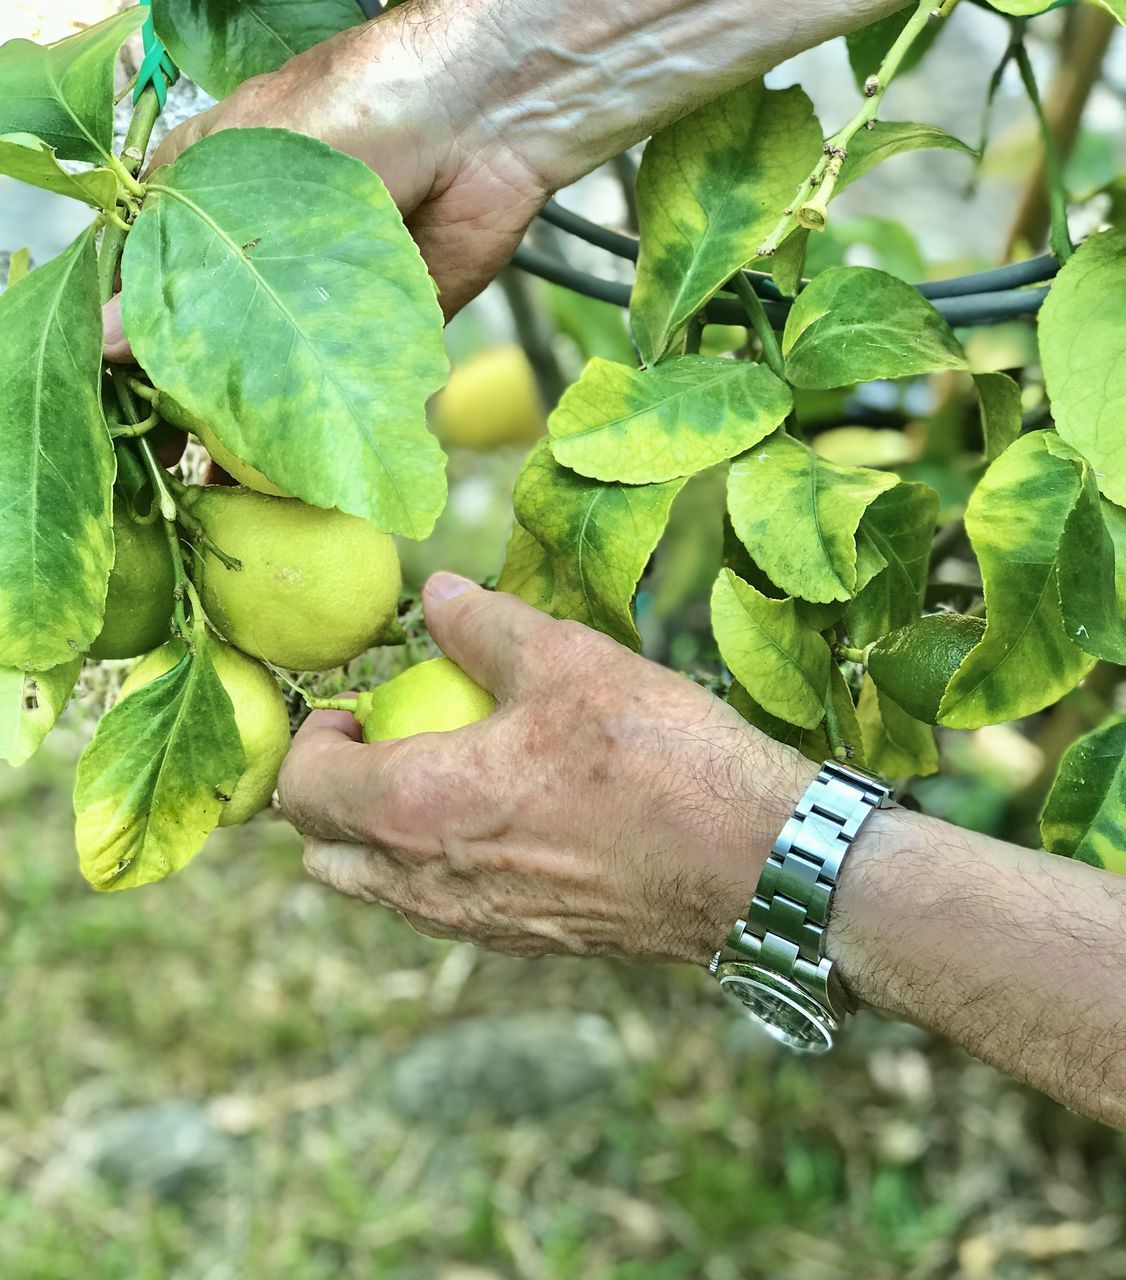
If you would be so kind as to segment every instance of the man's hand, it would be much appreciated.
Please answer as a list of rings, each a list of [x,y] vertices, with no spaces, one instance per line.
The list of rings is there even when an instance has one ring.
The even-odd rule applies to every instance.
[[[521,955],[565,952],[706,963],[748,901],[772,841],[815,769],[798,754],[763,737],[704,689],[578,624],[553,620],[512,596],[487,592],[460,578],[440,573],[424,593],[428,626],[444,652],[499,699],[496,711],[483,722],[452,732],[365,746],[354,719],[342,712],[314,713],[299,733],[283,769],[280,788],[283,811],[308,838],[305,859],[311,873],[340,891],[399,909],[425,932],[462,938]]]
[[[447,320],[479,292],[509,259],[548,193],[543,181],[491,125],[485,113],[457,91],[433,31],[398,8],[374,22],[344,32],[291,59],[277,71],[246,81],[223,101],[171,131],[154,153],[147,172],[169,163],[200,138],[236,127],[279,127],[311,135],[363,161],[383,178],[440,289],[440,300]],[[105,311],[105,355],[112,361],[132,360],[121,324],[118,298]],[[459,77],[488,76],[469,55],[459,68]]]

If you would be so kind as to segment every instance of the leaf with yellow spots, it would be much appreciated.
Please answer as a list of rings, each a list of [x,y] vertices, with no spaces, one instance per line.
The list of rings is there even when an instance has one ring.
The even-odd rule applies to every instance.
[[[115,461],[100,399],[102,327],[97,284],[93,226],[58,257],[28,275],[0,296],[0,345],[4,363],[0,389],[0,666],[40,672],[70,661],[91,645],[101,628],[109,574],[114,557],[111,498]]]
[[[216,672],[205,635],[198,636],[194,653],[188,651],[169,671],[121,699],[103,719],[79,763],[74,800],[77,846],[82,873],[94,888],[103,891],[135,887],[163,879],[190,862],[219,821],[224,799],[232,794],[246,763],[231,701]]]
[[[238,129],[204,138],[151,178],[144,207],[128,238],[123,265],[123,321],[134,352],[156,385],[229,449],[287,494],[366,519],[382,530],[420,539],[428,535],[445,502],[444,454],[426,427],[425,401],[445,381],[447,366],[435,286],[383,183],[367,166],[308,137],[277,129]]]

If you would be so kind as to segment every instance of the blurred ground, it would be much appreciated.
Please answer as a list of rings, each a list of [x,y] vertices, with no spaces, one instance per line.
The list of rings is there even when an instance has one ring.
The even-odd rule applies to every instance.
[[[188,872],[146,891],[98,898],[84,886],[75,863],[69,806],[73,769],[105,684],[73,709],[38,759],[20,773],[0,767],[0,1280],[938,1280],[1119,1280],[1126,1275],[1126,1138],[1078,1118],[922,1033],[865,1016],[827,1061],[795,1060],[726,1011],[705,975],[581,960],[518,961],[420,937],[388,913],[337,897],[303,878],[298,840],[275,815],[215,835]],[[906,210],[932,264],[995,258],[1022,171],[1003,150],[971,206],[964,205],[965,159],[926,152],[849,191],[854,216]],[[518,453],[453,456],[450,507],[427,545],[402,547],[409,588],[440,564],[484,579],[499,568]],[[718,510],[706,476],[679,499],[672,533],[640,598],[640,620],[649,651],[679,666],[707,665],[699,513]],[[986,830],[1013,830],[1012,796],[1039,768],[1039,747],[1010,728],[945,742],[947,773],[914,788],[926,808]],[[968,9],[940,46],[946,95],[918,76],[896,88],[892,114],[938,121],[974,140],[979,88],[1005,37],[1000,20]],[[28,242],[40,262],[59,250],[84,223],[85,213],[0,180],[0,249]],[[776,75],[809,84],[827,126],[851,110],[841,48],[833,46]],[[454,356],[512,333],[502,292],[493,289],[450,328]],[[1121,100],[1100,90],[1084,161],[1094,178],[1123,145]],[[563,198],[593,216],[620,218],[620,195],[611,177],[597,175]],[[1006,83],[999,113],[1017,156],[1028,116]],[[359,666],[341,685],[383,674],[395,655]],[[556,344],[566,372],[578,353]],[[182,115],[202,104],[181,95]]]
[[[62,731],[26,771],[0,771],[0,1267],[4,1280],[344,1280],[917,1280],[933,1276],[973,1280],[1114,1280],[1126,1274],[1124,1138],[1074,1116],[919,1032],[863,1015],[835,1055],[810,1063],[787,1055],[727,1012],[702,972],[648,971],[594,960],[520,961],[421,938],[386,912],[335,896],[302,878],[297,838],[273,816],[216,835],[187,873],[149,890],[98,898],[78,878],[66,805],[78,735]]]

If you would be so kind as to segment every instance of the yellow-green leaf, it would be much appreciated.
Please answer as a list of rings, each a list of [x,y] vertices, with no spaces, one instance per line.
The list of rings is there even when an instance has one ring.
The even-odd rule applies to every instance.
[[[175,667],[118,702],[103,719],[79,763],[75,794],[76,840],[82,873],[94,888],[102,891],[135,887],[163,879],[191,861],[219,820],[224,797],[230,796],[244,769],[245,758],[231,702],[214,668],[207,640],[199,635],[194,653],[185,652]]]
[[[987,624],[984,638],[967,656],[948,685],[939,710],[939,723],[958,728],[975,728],[1032,714],[1060,698],[1086,675],[1095,661],[1071,637],[1063,616],[1060,599],[1060,546],[1064,527],[1081,492],[1082,480],[1074,462],[1053,452],[1051,433],[1037,432],[1022,437],[991,465],[971,498],[966,514],[966,528],[982,570]]]
[[[711,604],[713,632],[725,663],[750,696],[772,715],[792,725],[808,729],[816,728],[824,716],[824,705],[829,686],[830,652],[822,636],[801,620],[794,599],[770,599],[727,569],[722,569],[714,585]]]
[[[736,680],[729,691],[727,701],[750,724],[776,741],[797,749],[808,759],[822,763],[835,755],[823,722],[811,730],[793,725],[767,712]],[[839,668],[833,665],[830,671],[830,687],[833,706],[836,713],[843,743],[848,751],[848,761],[863,767],[866,763],[861,730],[851,692]]]
[[[734,530],[755,561],[783,591],[815,603],[850,599],[857,587],[856,529],[865,510],[879,495],[897,484],[895,475],[859,467],[844,467],[831,463],[781,429],[732,465],[728,483],[728,506]]]
[[[0,759],[14,766],[21,766],[35,753],[67,704],[83,664],[82,656],[48,671],[30,674],[8,668],[0,668]]]
[[[857,534],[858,556],[868,547],[883,560],[885,566],[864,585],[846,609],[847,628],[854,645],[865,646],[891,631],[908,624],[921,616],[932,539],[934,535],[939,503],[938,494],[925,483],[902,482],[877,498],[867,509],[861,519]]]
[[[1061,437],[1086,457],[1094,468],[1101,491],[1114,502],[1126,504],[1126,332],[1126,232],[1106,232],[1086,240],[1059,273],[1040,312],[1039,337],[1042,364],[1056,427]]]
[[[979,398],[985,458],[989,461],[995,460],[1019,437],[1022,427],[1022,408],[1020,388],[1010,376],[1000,371],[973,375]]]
[[[205,137],[151,178],[145,205],[128,238],[124,259],[123,320],[135,354],[158,387],[232,451],[286,492],[318,506],[339,508],[385,530],[416,538],[428,536],[445,500],[444,455],[426,427],[425,401],[445,380],[447,367],[435,287],[394,203],[378,177],[365,165],[308,137],[276,129],[236,129]]]
[[[933,774],[939,767],[939,757],[933,727],[914,719],[885,694],[879,691],[871,679],[866,678],[862,686],[857,711],[863,740],[867,766],[886,777],[901,778]]]
[[[116,203],[118,179],[110,170],[97,168],[86,172],[70,173],[59,164],[54,151],[38,137],[23,132],[0,136],[0,173],[16,179],[26,184],[75,199],[99,208],[112,209]]]
[[[761,81],[752,81],[687,115],[657,135],[648,144],[640,168],[637,186],[641,240],[630,316],[634,336],[646,365],[660,360],[686,323],[734,274],[755,258],[758,248],[817,161],[823,140],[810,100],[801,89],[766,90]]]
[[[111,506],[115,460],[100,401],[102,329],[96,274],[93,228],[88,229],[61,255],[30,274],[0,296],[0,344],[4,365],[0,386],[0,649],[0,666],[36,672],[59,666],[86,650],[100,631],[109,574],[114,557]]]
[[[633,649],[641,648],[631,610],[632,599],[643,570],[666,525],[671,504],[684,480],[648,485],[609,484],[587,479],[557,464],[546,441],[536,446],[526,461],[514,489],[516,519],[532,540],[514,535],[499,586],[528,598],[555,617],[574,619],[602,631]]]
[[[641,371],[599,358],[590,361],[579,380],[566,391],[548,422],[552,450],[557,461],[587,477],[643,485],[687,476],[750,448],[782,422],[793,405],[788,387],[762,364],[727,359],[684,356]]]
[[[888,273],[865,267],[835,267],[820,273],[798,297],[789,315],[782,342],[787,377],[796,387],[826,389],[874,380],[903,377],[966,367],[965,354],[946,321],[916,289]]]
[[[1076,859],[1126,875],[1126,717],[1119,715],[1072,744],[1065,753],[1041,817],[1041,836],[1049,852]]]
[[[110,156],[113,140],[113,90],[116,55],[123,41],[143,24],[144,11],[137,5],[54,44],[45,47],[24,39],[14,39],[0,46],[0,134],[32,134],[41,139],[62,158],[98,163]]]

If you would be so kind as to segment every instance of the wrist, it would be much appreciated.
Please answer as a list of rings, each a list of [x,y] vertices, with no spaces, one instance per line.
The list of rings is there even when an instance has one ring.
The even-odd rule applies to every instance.
[[[904,958],[917,950],[911,939],[919,940],[938,901],[949,897],[950,888],[945,881],[938,820],[895,806],[872,815],[843,864],[828,923],[826,954],[833,960],[848,991],[856,1003],[905,1020],[918,1021],[917,987],[905,978]]]

